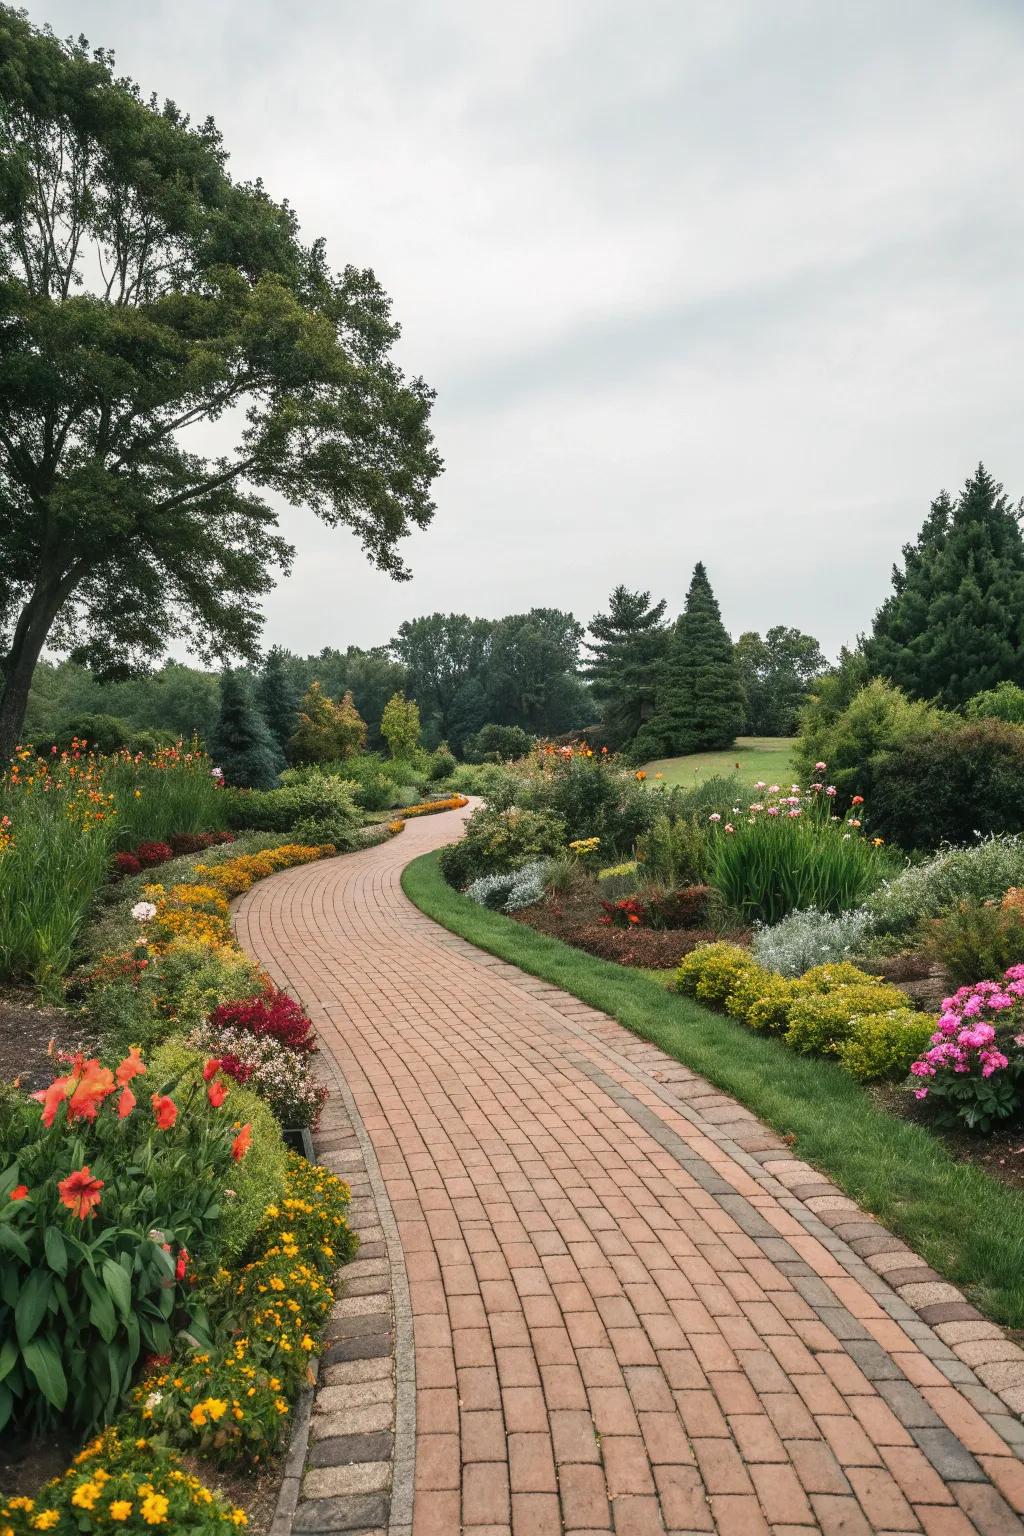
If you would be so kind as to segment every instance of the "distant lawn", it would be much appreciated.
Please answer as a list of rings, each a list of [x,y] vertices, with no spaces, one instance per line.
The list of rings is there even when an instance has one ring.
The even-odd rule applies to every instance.
[[[758,780],[787,787],[793,782],[792,756],[796,738],[739,737],[734,748],[727,751],[702,753],[653,761],[644,766],[651,778],[661,772],[665,784],[691,786],[711,776],[738,774],[749,786]]]

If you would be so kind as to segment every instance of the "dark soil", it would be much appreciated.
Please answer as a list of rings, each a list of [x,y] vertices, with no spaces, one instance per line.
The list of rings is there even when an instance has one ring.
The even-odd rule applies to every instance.
[[[940,1130],[904,1087],[898,1084],[875,1085],[869,1090],[876,1102],[890,1113],[922,1126],[945,1146],[950,1155],[960,1162],[973,1164],[995,1179],[1020,1192],[1024,1192],[1024,1125],[996,1129],[984,1135],[972,1135],[966,1132]]]
[[[671,969],[697,945],[724,937],[741,942],[747,936],[736,934],[723,935],[704,928],[654,929],[638,925],[625,929],[602,923],[600,900],[589,883],[581,883],[580,887],[566,894],[512,915],[515,920],[595,956],[629,967],[647,969]]]
[[[74,1043],[75,1021],[66,1010],[37,1002],[31,992],[0,992],[0,1080],[20,1079],[22,1086],[30,1090],[47,1086],[56,1074],[56,1064],[50,1050],[63,1049]]]
[[[65,1470],[81,1446],[80,1440],[57,1434],[41,1439],[12,1444],[9,1435],[0,1439],[0,1488],[4,1495],[34,1497],[42,1485]]]

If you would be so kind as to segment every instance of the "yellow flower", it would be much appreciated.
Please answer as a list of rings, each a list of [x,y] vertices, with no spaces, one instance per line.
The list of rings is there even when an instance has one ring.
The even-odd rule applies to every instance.
[[[282,1398],[278,1397],[275,1401],[274,1406],[278,1413],[282,1415],[286,1414],[288,1411],[288,1403]]]
[[[78,1486],[72,1495],[71,1502],[77,1507],[92,1511],[101,1491],[100,1485],[93,1481],[86,1481]]]
[[[148,1495],[144,1500],[140,1511],[142,1518],[147,1524],[156,1525],[164,1522],[169,1508],[169,1500],[163,1495],[154,1492]]]
[[[230,1518],[233,1524],[237,1526],[245,1526],[248,1522],[247,1516],[241,1508],[236,1507],[231,1510]]]
[[[309,1335],[305,1335],[301,1341],[302,1348],[307,1351],[311,1351],[315,1348],[314,1340]]]
[[[216,1422],[224,1415],[227,1410],[228,1405],[226,1401],[210,1397],[205,1400],[203,1406],[213,1421]]]
[[[109,1514],[111,1519],[117,1522],[125,1521],[131,1513],[132,1509],[131,1501],[123,1500],[114,1500],[109,1507]]]
[[[49,1530],[58,1523],[60,1518],[59,1512],[54,1509],[46,1509],[35,1515],[31,1522],[33,1529],[42,1530]]]
[[[207,1422],[207,1416],[204,1407],[200,1404],[195,1404],[190,1412],[190,1420],[194,1427],[203,1427]]]

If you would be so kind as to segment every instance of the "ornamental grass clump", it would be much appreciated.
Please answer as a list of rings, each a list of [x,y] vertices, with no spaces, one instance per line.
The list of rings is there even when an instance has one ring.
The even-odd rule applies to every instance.
[[[837,913],[856,906],[882,880],[888,866],[880,839],[867,839],[863,832],[862,796],[853,796],[846,817],[836,815],[836,788],[816,779],[804,794],[795,784],[785,796],[778,785],[755,785],[765,796],[727,819],[716,811],[707,819],[715,831],[710,858],[710,881],[727,905],[743,923],[775,924],[795,910],[813,907],[825,913]]]
[[[1024,1112],[1024,963],[1008,968],[999,982],[986,980],[960,987],[954,995],[943,1000],[942,1011],[928,1047],[910,1067],[916,1100],[927,1101],[926,1108],[941,1126],[962,1126],[971,1131],[988,1132],[997,1122],[1008,1120]]]

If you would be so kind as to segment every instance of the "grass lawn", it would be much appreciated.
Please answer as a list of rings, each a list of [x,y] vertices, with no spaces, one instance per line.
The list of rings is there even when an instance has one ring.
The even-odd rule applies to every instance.
[[[421,911],[480,948],[554,984],[604,1012],[737,1099],[783,1135],[792,1137],[795,1154],[827,1174],[844,1192],[874,1214],[993,1319],[1011,1327],[1024,1327],[1024,1198],[972,1165],[958,1162],[926,1130],[886,1112],[835,1064],[804,1056],[664,988],[662,979],[595,958],[473,903],[446,885],[435,852],[413,861],[402,874],[403,889]]]
[[[650,777],[662,773],[665,784],[691,786],[711,776],[738,773],[746,784],[752,785],[758,780],[787,787],[793,782],[791,760],[795,738],[739,737],[733,749],[722,752],[697,753],[681,757],[657,760],[644,765]]]

